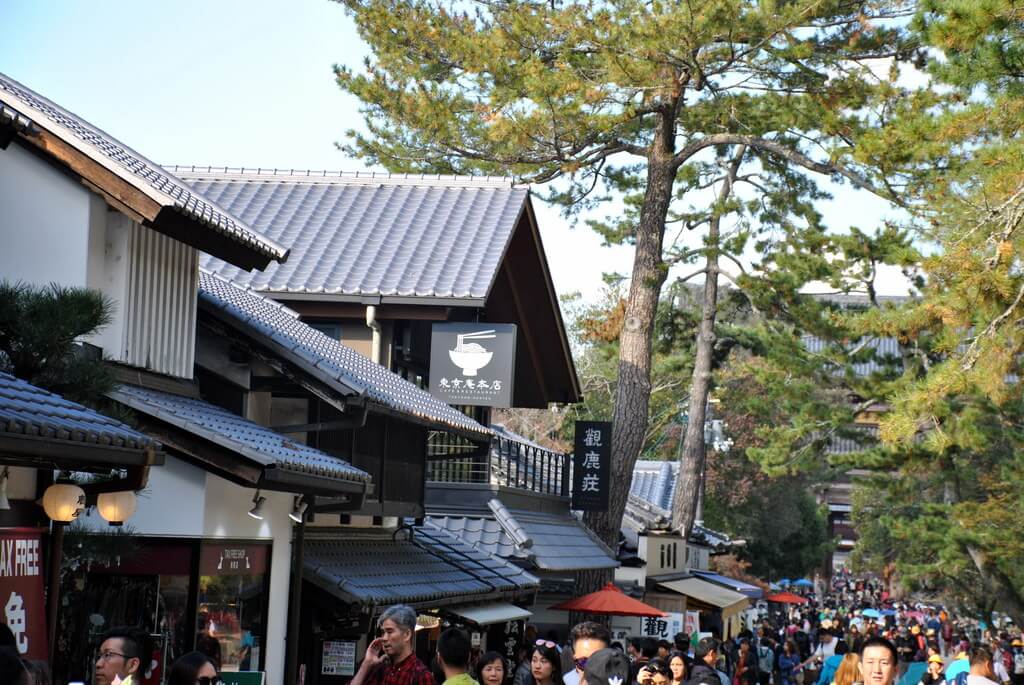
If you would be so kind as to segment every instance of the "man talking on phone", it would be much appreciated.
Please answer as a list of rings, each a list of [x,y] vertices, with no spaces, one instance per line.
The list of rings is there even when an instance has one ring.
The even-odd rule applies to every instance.
[[[378,625],[380,636],[373,640],[368,647],[364,659],[349,685],[436,685],[434,677],[428,667],[414,655],[412,646],[416,625],[416,613],[411,607],[404,605],[395,605],[386,609],[381,615]]]

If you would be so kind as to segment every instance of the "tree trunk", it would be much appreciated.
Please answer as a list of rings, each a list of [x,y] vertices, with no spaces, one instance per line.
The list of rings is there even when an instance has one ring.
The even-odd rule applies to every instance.
[[[688,539],[693,528],[706,456],[704,428],[708,397],[711,387],[718,291],[720,224],[719,208],[715,208],[715,213],[709,224],[706,258],[701,320],[696,341],[696,354],[690,390],[688,418],[672,505],[672,527],[679,530],[684,540]],[[731,161],[718,196],[719,205],[728,198],[747,147],[741,146]]]
[[[1015,625],[1024,625],[1024,598],[1016,589],[1012,580],[993,564],[985,552],[967,543],[965,549],[986,584],[990,589],[993,595],[992,599],[996,600],[997,606],[1012,618]]]
[[[585,517],[586,524],[613,550],[617,550],[621,525],[635,464],[642,447],[647,428],[649,411],[651,355],[655,316],[662,286],[667,274],[662,254],[665,222],[672,197],[675,173],[672,163],[673,130],[669,116],[662,113],[663,120],[657,128],[648,161],[646,189],[636,233],[634,260],[620,341],[618,376],[613,418],[610,502],[607,512],[588,512]],[[614,576],[611,569],[579,572],[577,589],[581,594],[598,590]]]

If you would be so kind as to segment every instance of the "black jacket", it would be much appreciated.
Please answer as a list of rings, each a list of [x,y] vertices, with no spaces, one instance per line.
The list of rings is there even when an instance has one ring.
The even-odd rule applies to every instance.
[[[706,664],[702,662],[697,662],[690,671],[690,677],[685,685],[721,685],[722,682],[718,675],[717,670],[710,667]]]

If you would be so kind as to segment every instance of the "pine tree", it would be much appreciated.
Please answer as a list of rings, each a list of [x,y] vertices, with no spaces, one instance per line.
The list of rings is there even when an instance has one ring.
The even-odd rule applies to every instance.
[[[625,214],[594,225],[610,240],[634,245],[634,260],[624,306],[613,417],[612,483],[627,484],[648,427],[652,340],[660,293],[672,264],[701,261],[705,283],[701,328],[690,392],[690,429],[684,440],[682,486],[673,512],[685,535],[691,527],[696,503],[696,483],[704,458],[702,426],[710,384],[720,258],[744,248],[749,232],[727,242],[721,219],[740,198],[733,190],[746,181],[768,200],[763,214],[769,217],[773,204],[806,195],[810,181],[792,170],[799,168],[889,195],[879,179],[867,175],[853,154],[859,137],[886,115],[873,105],[898,93],[891,79],[877,77],[871,68],[878,60],[904,56],[912,49],[901,23],[889,21],[906,15],[910,3],[831,0],[660,2],[612,0],[597,3],[500,1],[471,3],[409,0],[343,0],[373,54],[362,74],[344,66],[337,69],[338,84],[361,99],[369,135],[353,133],[350,151],[395,171],[510,174],[536,184],[561,179],[548,196],[574,212],[594,207],[610,196],[623,200]],[[624,486],[613,490],[608,513],[588,513],[587,523],[610,545],[616,541],[627,494]],[[702,246],[686,251],[665,229],[672,225],[703,233]],[[815,228],[791,222],[792,205],[774,226],[793,230]],[[759,192],[757,173],[781,180]],[[588,588],[606,580],[602,574],[586,580]]]

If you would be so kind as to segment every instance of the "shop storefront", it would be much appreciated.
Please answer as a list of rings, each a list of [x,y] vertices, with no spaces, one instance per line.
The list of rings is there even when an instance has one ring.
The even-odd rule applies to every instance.
[[[59,658],[53,667],[72,681],[90,681],[95,647],[102,633],[114,626],[141,626],[153,636],[153,652],[143,683],[159,683],[168,666],[181,655],[195,649],[207,654],[225,672],[263,670],[272,544],[264,542],[212,540],[173,540],[122,536],[121,550],[87,550],[88,555],[105,557],[111,552],[124,551],[127,555],[107,563],[80,565],[65,574],[65,599],[58,631]],[[82,535],[69,541],[91,547],[102,546],[110,536]]]

